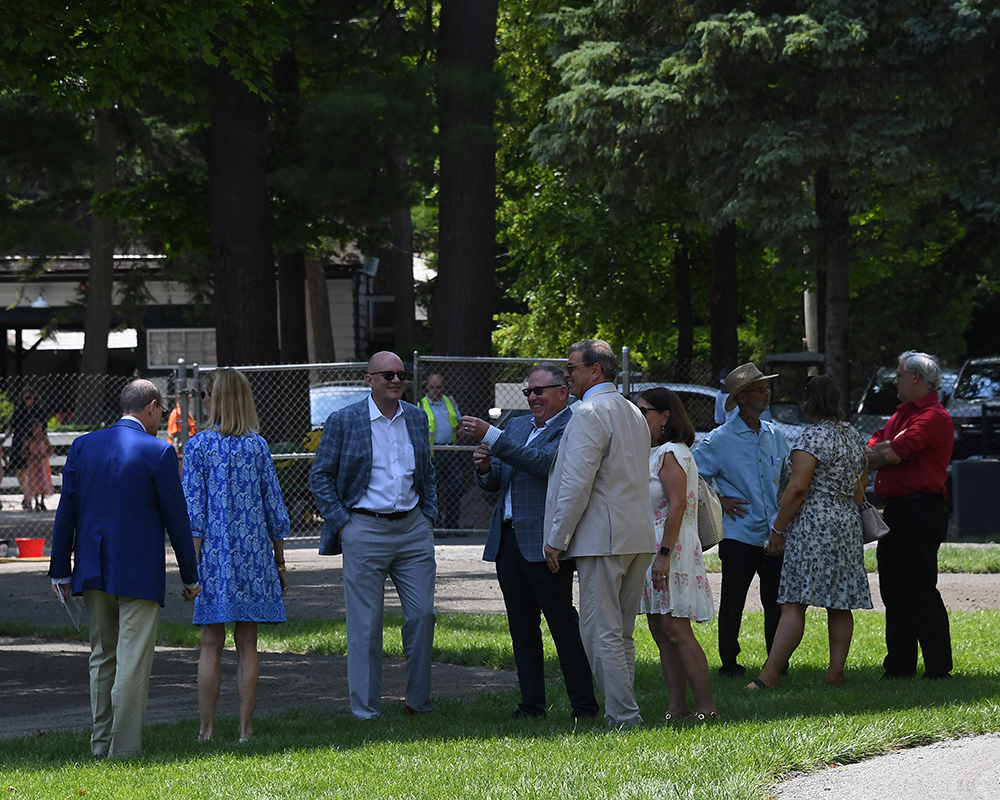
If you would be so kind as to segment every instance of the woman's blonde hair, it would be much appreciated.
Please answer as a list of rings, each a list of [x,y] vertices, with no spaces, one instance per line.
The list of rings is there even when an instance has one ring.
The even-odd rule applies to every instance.
[[[225,368],[215,373],[211,391],[212,403],[208,421],[209,426],[226,435],[240,436],[250,432],[259,432],[260,425],[249,381],[243,374],[232,368]]]

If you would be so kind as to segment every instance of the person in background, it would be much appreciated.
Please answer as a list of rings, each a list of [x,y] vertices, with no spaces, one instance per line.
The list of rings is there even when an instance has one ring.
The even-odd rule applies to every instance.
[[[49,575],[63,597],[82,594],[87,611],[90,642],[90,695],[94,722],[90,746],[94,756],[131,757],[142,753],[142,735],[160,606],[164,604],[166,579],[164,537],[165,529],[175,554],[184,587],[181,594],[185,601],[193,601],[200,591],[193,541],[174,448],[155,436],[164,414],[160,392],[151,381],[139,379],[126,384],[120,399],[122,418],[113,426],[84,435],[73,442],[62,473],[63,484],[53,530]]]
[[[431,373],[425,383],[425,393],[418,405],[428,417],[429,435],[432,445],[452,445],[457,443],[461,413],[454,398],[445,394],[445,381],[441,374]],[[441,537],[452,535],[447,531],[454,531],[459,526],[461,497],[464,482],[462,468],[457,451],[433,449],[433,455],[438,496],[439,516],[436,526],[445,530]]]
[[[714,618],[714,605],[705,567],[697,525],[698,471],[690,449],[695,439],[694,428],[680,399],[666,387],[656,387],[639,393],[636,404],[648,424],[652,446],[649,462],[649,488],[658,540],[658,549],[647,570],[640,612],[647,615],[648,626],[659,651],[662,671],[668,688],[669,708],[664,718],[669,721],[693,717],[699,721],[720,719],[713,700],[707,658],[691,627],[691,621],[708,622]],[[689,709],[687,693],[690,684],[696,706],[693,713]]]
[[[522,699],[514,713],[516,720],[546,716],[545,669],[540,617],[544,613],[559,659],[574,719],[596,717],[598,712],[592,677],[580,636],[579,617],[573,602],[573,563],[565,560],[554,574],[546,564],[543,549],[544,506],[550,470],[572,410],[567,407],[568,389],[563,369],[555,363],[543,363],[532,368],[524,392],[532,416],[515,417],[503,431],[478,418],[467,416],[460,421],[464,433],[481,441],[473,454],[478,484],[486,490],[501,493],[493,515],[483,557],[486,561],[495,561],[498,581],[504,598]]]
[[[20,401],[14,408],[10,422],[11,441],[8,458],[8,467],[15,472],[23,495],[22,506],[23,510],[32,510],[33,505],[25,486],[28,461],[24,446],[36,421],[46,420],[48,416],[38,403],[38,394],[32,389],[27,387],[22,390]]]
[[[844,671],[853,633],[853,608],[872,608],[868,579],[864,564],[860,517],[855,506],[864,501],[867,459],[863,439],[845,420],[840,391],[830,375],[820,375],[809,381],[803,410],[813,424],[799,436],[791,455],[791,474],[766,546],[769,553],[784,553],[778,598],[782,613],[770,653],[761,673],[746,688],[760,689],[781,684],[780,673],[801,641],[804,632],[806,611],[809,605],[826,608],[830,657],[825,683],[836,686],[845,682]]]
[[[175,404],[168,417],[167,426],[167,433],[176,448],[180,448],[182,428],[180,420],[181,418],[181,397],[178,393]],[[195,421],[189,410],[188,415],[188,425],[187,438],[189,439],[195,435],[197,429]]]
[[[885,504],[883,518],[890,530],[877,544],[880,592],[886,608],[886,636],[887,654],[883,663],[886,678],[907,678],[916,675],[918,643],[923,655],[925,671],[923,678],[931,680],[949,677],[953,664],[948,614],[937,587],[937,552],[947,533],[948,515],[945,505],[945,484],[954,442],[954,427],[950,416],[938,399],[941,371],[937,359],[926,353],[908,351],[900,355],[895,382],[900,405],[884,427],[875,433],[868,442],[868,469],[876,470],[875,493]]]
[[[226,639],[225,624],[235,623],[234,637],[238,658],[236,684],[239,709],[239,740],[246,743],[252,736],[259,672],[257,645],[258,623],[285,622],[283,595],[287,588],[283,541],[290,532],[289,518],[267,442],[257,432],[260,426],[249,382],[241,372],[226,368],[216,374],[214,399],[207,429],[187,442],[182,480],[198,561],[202,592],[195,601],[193,623],[201,627],[201,649],[198,668],[198,689],[200,724],[198,742],[213,739],[216,707],[221,685],[221,655]]]
[[[407,377],[401,358],[384,350],[370,358],[364,380],[371,391],[370,397],[332,413],[327,419],[310,474],[309,484],[324,522],[319,554],[333,554],[338,535],[343,553],[343,580],[345,596],[349,695],[352,712],[359,719],[378,719],[382,711],[382,646],[385,580],[389,576],[396,587],[403,613],[402,640],[406,663],[405,715],[432,713],[431,664],[435,622],[434,601],[436,566],[432,525],[437,513],[435,478],[426,413],[401,399]]]
[[[726,517],[724,521],[725,537],[718,547],[722,564],[722,589],[718,613],[719,673],[728,676],[743,676],[746,668],[736,660],[740,650],[738,638],[747,594],[755,573],[759,578],[760,599],[764,610],[765,645],[770,650],[780,617],[777,596],[781,570],[781,555],[768,555],[764,549],[772,522],[778,510],[778,488],[790,451],[782,433],[761,417],[768,410],[770,393],[766,380],[777,376],[763,374],[750,362],[731,371],[726,379],[728,398],[725,405],[727,412],[738,407],[738,415],[707,435],[693,451],[699,472],[706,481],[715,482]]]
[[[587,339],[570,346],[565,373],[570,392],[579,398],[560,444],[546,497],[544,554],[551,571],[560,572],[562,557],[574,558],[579,577],[580,599],[580,633],[595,680],[604,697],[606,723],[615,729],[643,724],[634,690],[635,661],[633,633],[650,556],[656,546],[648,486],[649,430],[638,409],[618,392],[614,384],[619,366],[614,352],[606,342]]]
[[[33,502],[35,511],[46,511],[45,498],[54,495],[50,460],[54,453],[54,449],[48,438],[45,423],[40,420],[34,423],[29,439],[24,443],[22,450],[27,462],[24,479],[24,499],[29,502]]]

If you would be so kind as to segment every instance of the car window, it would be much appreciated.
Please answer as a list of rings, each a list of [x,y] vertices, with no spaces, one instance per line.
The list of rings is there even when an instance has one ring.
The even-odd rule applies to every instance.
[[[714,415],[715,405],[715,400],[713,396],[681,390],[674,390],[683,404],[696,431],[709,431],[715,427]]]
[[[1000,390],[1000,364],[983,364],[979,365],[972,365],[963,372],[955,386],[953,397],[963,401],[990,400],[996,398]]]
[[[884,416],[890,416],[895,412],[899,402],[896,385],[894,385],[895,377],[895,370],[890,375],[880,376],[870,385],[857,411],[862,414]]]

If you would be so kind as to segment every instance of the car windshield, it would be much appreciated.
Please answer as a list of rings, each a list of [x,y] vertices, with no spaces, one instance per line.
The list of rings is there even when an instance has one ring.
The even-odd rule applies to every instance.
[[[893,369],[880,370],[877,377],[868,388],[858,409],[858,413],[867,415],[890,416],[896,411],[899,401],[896,387],[894,383],[896,375]]]
[[[961,375],[955,387],[953,397],[965,401],[988,400],[995,399],[1000,391],[1000,363],[987,363],[989,364],[970,365]]]

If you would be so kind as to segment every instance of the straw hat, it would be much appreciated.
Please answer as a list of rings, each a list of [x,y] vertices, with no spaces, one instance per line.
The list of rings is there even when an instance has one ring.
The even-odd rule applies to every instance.
[[[725,387],[728,394],[725,404],[726,412],[732,411],[737,405],[736,396],[750,385],[759,381],[774,378],[778,374],[763,375],[753,363],[747,363],[738,367],[728,374],[725,379]]]

